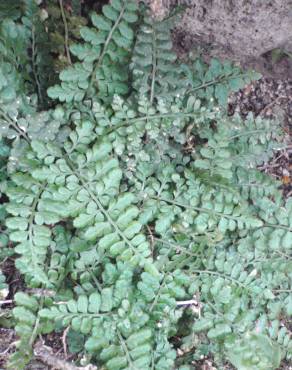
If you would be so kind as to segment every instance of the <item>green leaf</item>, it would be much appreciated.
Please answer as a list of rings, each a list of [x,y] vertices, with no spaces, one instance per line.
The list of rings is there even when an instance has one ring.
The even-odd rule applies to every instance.
[[[127,340],[127,344],[131,350],[142,344],[146,342],[152,337],[152,333],[150,329],[143,329],[138,332],[131,335]]]
[[[99,293],[92,293],[89,297],[89,299],[88,312],[93,313],[98,313],[100,308],[101,302],[101,297]]]
[[[201,318],[201,319],[195,321],[193,328],[194,332],[197,332],[206,331],[212,328],[214,324],[212,320],[208,319]]]
[[[38,306],[38,301],[33,297],[28,295],[28,294],[21,292],[17,292],[14,296],[14,300],[17,305],[22,306],[23,306],[34,312],[37,310]]]
[[[134,34],[132,29],[128,26],[126,22],[122,22],[120,23],[118,28],[122,36],[126,37],[127,39],[132,40],[134,38]]]
[[[94,13],[91,17],[92,22],[94,25],[96,27],[101,30],[106,31],[110,31],[112,27],[112,25],[110,21],[102,16],[98,15]]]
[[[33,326],[35,322],[36,318],[36,316],[29,310],[23,307],[15,307],[13,310],[13,314],[16,319],[29,325]]]
[[[104,5],[102,9],[103,14],[109,19],[112,21],[116,21],[116,20],[118,17],[118,12],[110,5]]]
[[[103,288],[101,292],[101,300],[100,311],[104,312],[108,312],[112,310],[113,304],[113,293],[112,288]]]
[[[70,329],[67,334],[67,340],[69,352],[72,353],[76,354],[82,351],[84,347],[84,343],[85,339],[84,335],[81,334]]]
[[[260,370],[269,369],[273,370],[278,368],[280,364],[281,358],[281,353],[279,347],[271,342],[267,336],[260,334],[253,334],[248,334],[248,335],[240,341],[239,339],[234,346],[229,350],[228,355],[231,362],[237,369],[241,370],[245,370],[249,369],[254,370],[258,369]]]
[[[214,328],[209,330],[207,334],[210,339],[217,339],[218,337],[222,337],[226,336],[226,335],[231,333],[231,331],[232,331],[230,326],[226,324],[217,324]]]
[[[78,297],[77,304],[77,308],[78,312],[83,313],[87,313],[88,307],[88,298],[84,295],[82,295]]]

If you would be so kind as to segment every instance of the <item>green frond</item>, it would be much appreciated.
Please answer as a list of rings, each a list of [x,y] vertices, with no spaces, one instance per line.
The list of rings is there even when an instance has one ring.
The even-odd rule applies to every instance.
[[[259,117],[255,118],[250,114],[244,122],[239,116],[235,116],[231,119],[219,117],[217,124],[216,132],[210,128],[203,129],[200,134],[201,138],[209,141],[200,148],[198,148],[192,156],[194,160],[193,167],[203,170],[208,170],[211,175],[220,176],[231,180],[234,166],[238,167],[239,165],[243,167],[252,168],[269,160],[273,154],[273,150],[277,149],[281,146],[278,144],[280,136],[279,130],[276,130],[272,122]]]
[[[38,335],[50,332],[53,328],[51,324],[46,320],[42,320],[39,315],[39,311],[47,299],[37,297],[21,292],[15,294],[14,298],[16,305],[13,310],[13,316],[17,323],[15,329],[17,335],[19,339],[15,344],[16,346],[16,351],[10,357],[7,365],[7,369],[25,369],[33,357],[33,344]]]
[[[37,182],[28,174],[17,173],[12,176],[14,186],[7,189],[7,194],[10,200],[6,207],[7,211],[11,216],[6,219],[6,225],[9,230],[9,237],[11,241],[16,243],[15,252],[22,256],[17,259],[16,264],[21,273],[25,274],[29,280],[32,280],[34,284],[42,284],[47,287],[51,287],[51,283],[45,271],[45,265],[47,250],[51,247],[52,241],[52,233],[48,225],[59,222],[63,215],[63,211],[56,203],[47,205],[46,196],[45,184],[42,185]]]
[[[105,363],[108,369],[123,369],[129,366],[136,367],[141,366],[147,368],[150,366],[153,335],[152,331],[146,326],[149,321],[149,315],[141,309],[141,304],[133,300],[135,296],[131,282],[133,275],[132,271],[124,264],[118,263],[117,268],[113,265],[107,265],[103,275],[103,283],[105,286],[99,292],[95,291],[88,295],[80,294],[77,299],[71,299],[65,303],[59,304],[57,302],[49,308],[45,308],[40,311],[40,317],[46,319],[60,321],[64,327],[71,326],[74,331],[82,333],[86,336],[85,348],[89,353],[97,355],[102,362]],[[120,276],[116,275],[121,272]]]
[[[133,25],[137,20],[137,6],[134,1],[115,0],[104,6],[102,15],[92,14],[91,20],[94,27],[83,27],[80,32],[85,43],[82,45],[73,45],[70,49],[72,53],[79,61],[61,72],[60,76],[61,84],[53,87],[49,88],[48,93],[51,98],[58,99],[62,102],[82,101],[86,95],[93,96],[97,93],[97,95],[107,100],[115,94],[123,95],[128,93],[128,70],[127,66],[134,37]]]
[[[250,333],[243,339],[237,343],[234,344],[234,347],[229,349],[229,358],[232,364],[236,366],[237,369],[242,370],[252,369],[257,370],[262,370],[270,368],[276,368],[280,365],[281,356],[279,348],[274,345],[266,336],[254,333]],[[254,352],[255,354],[251,354]]]
[[[73,217],[73,226],[79,230],[79,235],[84,239],[90,242],[98,240],[97,247],[98,253],[105,253],[113,258],[118,256],[122,260],[129,260],[134,265],[145,265],[150,254],[149,244],[141,231],[142,226],[137,219],[139,211],[135,204],[135,196],[130,193],[119,194],[119,190],[122,173],[117,159],[111,155],[112,148],[111,144],[106,142],[95,145],[83,155],[83,148],[85,143],[92,140],[81,126],[78,138],[75,132],[70,134],[71,141],[66,143],[67,154],[55,162],[34,171],[32,176],[38,181],[42,181],[45,187],[47,182],[52,186],[53,192],[45,191],[46,200],[42,203],[44,210],[49,211],[54,209],[54,204],[58,202],[64,202],[61,207],[65,215]],[[42,145],[36,154],[39,158],[43,158],[48,154],[46,146]]]
[[[222,63],[217,59],[212,59],[209,66],[199,58],[197,58],[192,65],[183,65],[182,68],[184,72],[187,86],[188,86],[187,92],[197,96],[198,98],[203,99],[212,105],[217,103],[221,106],[226,107],[228,97],[231,92],[236,92],[252,81],[261,78],[260,74],[254,71],[249,71],[243,72],[240,68],[233,65],[227,61]]]
[[[175,63],[177,58],[172,49],[171,32],[171,22],[168,20],[163,21],[157,20],[150,15],[146,15],[143,21],[140,25],[134,49],[131,63],[131,67],[133,75],[133,86],[141,96],[147,96],[151,104],[155,99],[162,98],[166,98],[178,95],[183,86],[179,67]]]
[[[245,199],[249,199],[255,201],[260,198],[272,196],[277,197],[281,196],[281,192],[279,191],[280,183],[271,178],[271,177],[256,169],[248,169],[248,170],[243,167],[238,167],[236,171],[235,180],[236,185],[238,186],[242,195]]]

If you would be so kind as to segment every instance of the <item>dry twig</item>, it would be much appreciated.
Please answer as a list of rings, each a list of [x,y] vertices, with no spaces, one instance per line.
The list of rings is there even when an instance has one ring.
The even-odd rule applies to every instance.
[[[68,327],[64,330],[62,338],[63,347],[65,358],[66,360],[68,357],[67,348],[66,337],[67,339],[67,334],[70,328],[71,327]]]
[[[52,367],[52,368],[62,370],[97,370],[97,367],[93,365],[88,365],[84,367],[79,367],[55,356],[52,349],[49,347],[44,345],[42,341],[38,341],[35,345],[34,350],[34,354],[36,358],[45,364]]]

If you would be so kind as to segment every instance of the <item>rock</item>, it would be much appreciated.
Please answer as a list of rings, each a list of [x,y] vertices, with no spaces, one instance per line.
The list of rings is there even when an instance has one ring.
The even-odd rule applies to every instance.
[[[145,0],[151,5],[154,12],[161,14],[164,10],[168,11],[178,5],[186,5],[187,9],[177,29],[180,36],[186,38],[185,44],[189,49],[195,44],[211,45],[213,55],[223,58],[228,58],[256,68],[261,71],[267,72],[274,69],[270,62],[269,53],[275,49],[292,52],[292,0],[286,0],[165,0]],[[292,58],[284,55],[281,59],[282,65],[275,73],[281,75],[292,74]]]

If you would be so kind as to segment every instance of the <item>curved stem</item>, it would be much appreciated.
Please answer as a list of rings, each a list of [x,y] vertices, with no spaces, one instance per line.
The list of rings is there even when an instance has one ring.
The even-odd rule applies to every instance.
[[[38,96],[41,103],[41,104],[43,103],[43,99],[42,95],[41,86],[38,75],[37,71],[36,62],[36,49],[35,32],[35,28],[33,24],[32,29],[32,69],[35,81],[37,86]]]
[[[126,343],[118,329],[117,330],[117,334],[122,347],[125,354],[128,362],[130,366],[130,369],[137,370],[139,370],[133,365],[133,361],[132,360],[128,349]]]
[[[124,121],[121,123],[111,127],[109,129],[105,130],[104,135],[106,135],[120,128],[129,126],[130,124],[134,124],[138,122],[148,121],[150,119],[154,119],[175,118],[193,118],[202,114],[201,112],[195,112],[189,113],[183,112],[180,112],[176,113],[166,113],[150,115],[146,115],[141,117],[137,117]]]
[[[40,318],[39,314],[38,314],[34,325],[32,333],[29,340],[29,345],[31,348],[37,336],[37,332],[40,322]],[[40,300],[39,308],[38,312],[39,311],[43,308],[44,301],[44,297],[42,296]]]
[[[155,32],[155,28],[153,27],[152,46],[153,53],[153,57],[151,83],[150,102],[152,105],[154,98],[155,87],[156,77],[157,62],[156,49],[156,43]]]
[[[250,290],[250,288],[244,284],[233,278],[227,275],[222,274],[218,272],[209,270],[190,270],[190,272],[197,274],[206,274],[218,276],[231,281],[240,286],[248,290]]]
[[[72,64],[71,57],[70,58],[69,41],[69,37],[68,26],[64,10],[63,4],[63,0],[59,0],[59,2],[62,18],[64,26],[65,35],[65,48],[67,59],[69,64]]]

